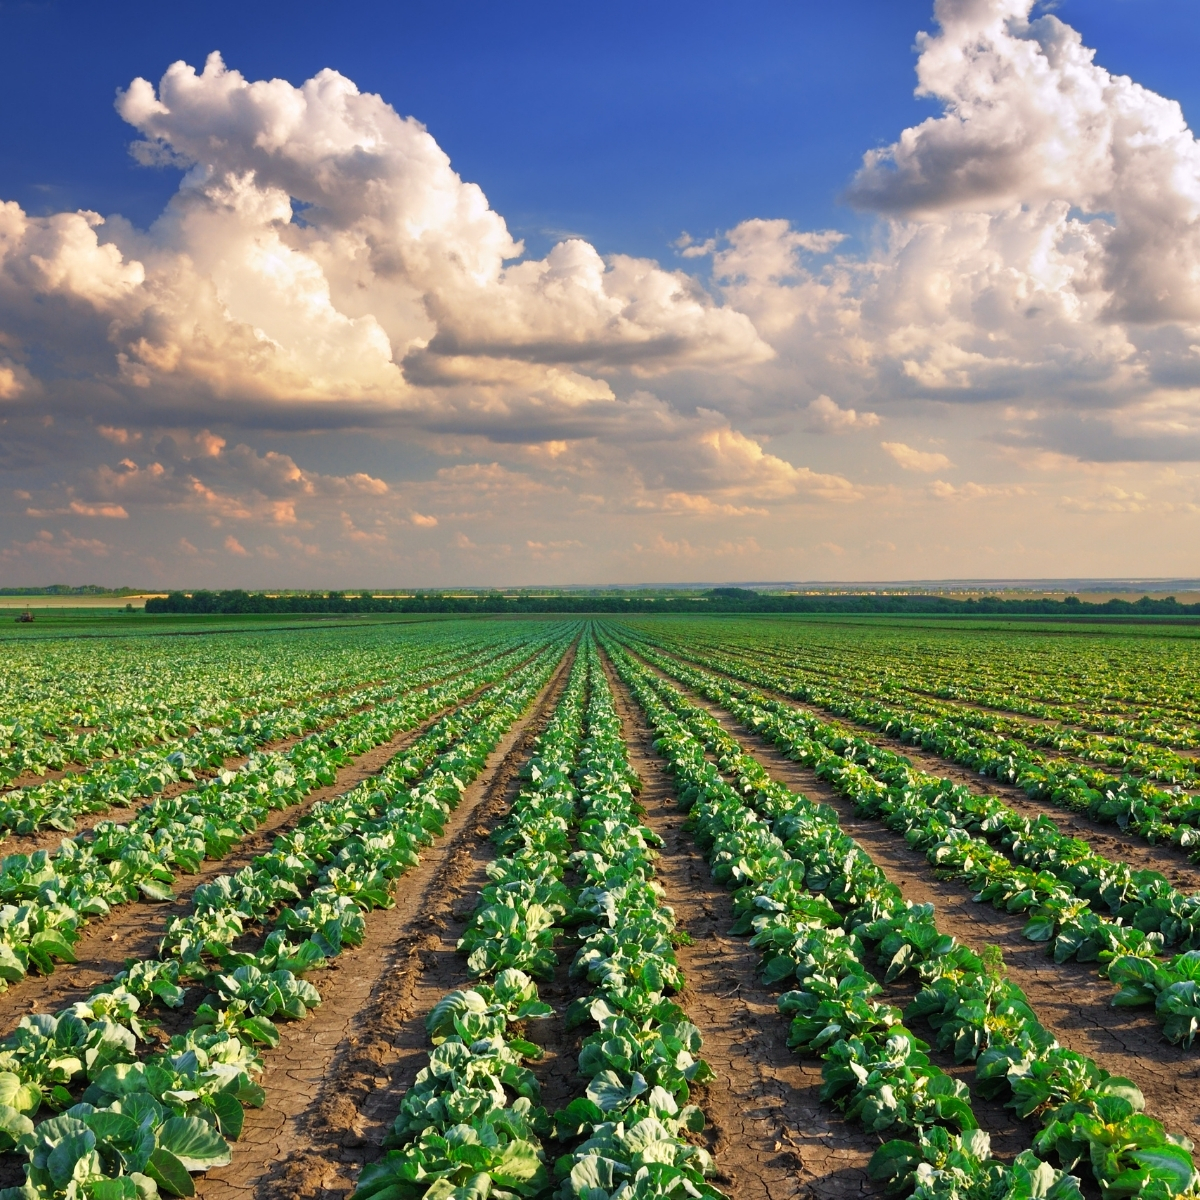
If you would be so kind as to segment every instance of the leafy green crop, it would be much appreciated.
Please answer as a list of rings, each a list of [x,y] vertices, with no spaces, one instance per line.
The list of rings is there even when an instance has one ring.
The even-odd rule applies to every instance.
[[[745,725],[759,730],[854,800],[858,812],[874,816],[904,835],[910,846],[926,850],[930,862],[965,879],[976,892],[975,900],[989,900],[1008,911],[1030,913],[1024,936],[1052,943],[1055,960],[1103,961],[1122,956],[1154,956],[1168,943],[1190,949],[1200,937],[1200,896],[1184,896],[1156,871],[1135,871],[1094,852],[1084,841],[1063,835],[1046,816],[1022,817],[995,797],[977,796],[964,786],[913,769],[906,759],[743,686],[687,667],[642,645],[648,658],[727,706]],[[1197,1027],[1188,1008],[1187,987],[1180,987],[1156,1009],[1169,1039],[1190,1045]],[[1002,844],[1006,854],[991,848],[992,841]]]
[[[1079,1196],[1078,1184],[1066,1173],[1086,1162],[1107,1197],[1190,1194],[1200,1181],[1185,1140],[1168,1136],[1156,1121],[1139,1119],[1143,1097],[1130,1081],[1111,1077],[1090,1060],[1064,1050],[1037,1020],[1023,994],[989,961],[937,932],[932,907],[908,904],[854,843],[837,829],[836,814],[775,783],[714,719],[611,643],[613,661],[645,710],[677,783],[680,802],[716,874],[738,887],[739,926],[764,952],[766,978],[799,983],[779,999],[782,1011],[792,1017],[792,1045],[825,1058],[823,1094],[871,1130],[891,1137],[871,1162],[872,1175],[923,1197]],[[926,1047],[903,1022],[928,1022],[939,1043],[960,1061],[975,1061],[981,1089],[1002,1097],[1022,1115],[1040,1115],[1043,1131],[1010,1168],[992,1161],[986,1135],[978,1131],[965,1089],[930,1063]],[[868,946],[888,979],[916,970],[924,986],[904,1015],[877,998],[881,991],[867,968]],[[1057,1156],[1058,1167],[1039,1159]]]
[[[363,913],[390,900],[391,883],[417,861],[417,851],[441,832],[446,817],[501,735],[544,684],[563,649],[562,628],[551,627],[542,633],[540,653],[462,709],[441,719],[381,773],[340,796],[316,805],[249,868],[196,889],[194,913],[170,922],[159,963],[134,963],[78,1012],[33,1019],[0,1045],[17,1085],[11,1097],[34,1111],[42,1102],[66,1108],[64,1116],[91,1120],[84,1108],[126,1115],[131,1104],[149,1123],[135,1150],[110,1154],[71,1125],[68,1150],[43,1150],[27,1130],[15,1108],[7,1135],[29,1158],[27,1184],[15,1193],[25,1200],[65,1196],[192,1194],[191,1174],[229,1160],[228,1140],[241,1134],[244,1106],[263,1103],[263,1091],[253,1078],[261,1068],[261,1048],[278,1044],[280,1020],[301,1020],[320,999],[318,990],[295,972],[316,969],[343,946],[361,938]],[[180,1005],[188,982],[202,982],[209,992],[196,1010],[190,1032],[173,1036],[166,1050],[143,1057],[136,1014],[143,1004]],[[243,932],[276,924],[257,953],[232,948]],[[71,1162],[55,1173],[40,1174],[42,1160]],[[88,1082],[80,1104],[70,1105],[81,1076]],[[468,693],[479,688],[482,672],[464,684]],[[354,754],[361,738],[347,743]]]
[[[636,778],[628,767],[609,689],[589,636],[584,638],[562,700],[539,742],[509,816],[492,837],[503,853],[488,866],[489,882],[459,944],[471,976],[495,980],[444,997],[426,1022],[436,1046],[429,1065],[403,1099],[387,1157],[363,1172],[358,1197],[499,1196],[545,1193],[550,1184],[542,1163],[547,1133],[577,1144],[554,1165],[560,1197],[719,1195],[705,1180],[713,1168],[706,1153],[688,1140],[685,1133],[703,1128],[703,1114],[690,1101],[690,1087],[713,1077],[699,1053],[701,1035],[664,992],[682,984],[673,952],[674,921],[652,880],[654,836],[635,817]],[[596,986],[566,1013],[569,1024],[594,1023],[596,1031],[584,1038],[578,1067],[586,1090],[551,1119],[533,1104],[532,1080],[505,1051],[537,1057],[537,1046],[504,1032],[505,1021],[550,1013],[524,991],[505,997],[519,965],[548,974],[558,962],[553,948],[559,938],[579,944],[571,972]],[[534,1175],[523,1182],[504,1172],[516,1138]],[[568,862],[585,883],[574,895],[562,883]],[[458,1144],[491,1148],[456,1159]]]

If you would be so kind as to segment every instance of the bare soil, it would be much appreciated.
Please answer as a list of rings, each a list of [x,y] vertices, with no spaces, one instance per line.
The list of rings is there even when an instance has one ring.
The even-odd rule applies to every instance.
[[[125,967],[125,959],[152,956],[169,920],[192,910],[187,896],[166,904],[140,900],[88,921],[84,936],[74,948],[77,965],[59,967],[53,976],[32,975],[0,994],[0,1030],[5,1030],[26,1012],[55,1011],[81,998]],[[197,874],[185,876],[188,892],[217,876],[236,872],[270,847],[275,835],[296,823],[315,804],[352,787],[365,778],[378,773],[390,759],[458,705],[445,707],[411,730],[405,731],[340,769],[333,785],[313,791],[298,804],[269,814],[267,820],[221,859],[205,861]],[[127,821],[137,813],[136,807],[89,815],[89,828],[103,820]],[[308,734],[278,740],[260,747],[260,751],[286,751]],[[194,785],[180,781],[158,795],[168,797],[190,790]],[[241,758],[226,760],[227,769],[235,769],[249,760]],[[467,703],[484,690],[482,686],[459,702]],[[54,832],[57,843],[66,835]],[[51,830],[33,837],[49,837]]]
[[[283,1024],[281,1046],[267,1054],[263,1080],[268,1102],[262,1110],[250,1110],[231,1165],[196,1178],[197,1194],[207,1198],[288,1196],[292,1200],[349,1197],[362,1166],[378,1157],[382,1140],[398,1111],[401,1098],[427,1060],[426,1014],[446,991],[468,984],[465,961],[454,950],[494,852],[487,836],[519,786],[519,772],[566,682],[574,654],[569,654],[529,712],[505,736],[474,783],[467,788],[442,837],[401,881],[394,907],[369,916],[365,943],[331,961],[331,971],[316,978],[323,1002],[305,1022]]]
[[[828,803],[838,811],[840,823],[913,903],[935,903],[939,928],[977,951],[990,944],[1001,946],[1011,979],[1023,989],[1039,1019],[1067,1047],[1088,1055],[1112,1074],[1130,1077],[1145,1094],[1148,1111],[1172,1130],[1200,1142],[1200,1060],[1195,1052],[1167,1044],[1155,1017],[1144,1010],[1114,1009],[1110,1003],[1115,987],[1097,976],[1094,965],[1073,963],[1055,964],[1043,944],[1032,943],[1021,935],[1024,919],[972,901],[968,891],[960,882],[939,880],[922,852],[910,849],[901,837],[872,819],[854,816],[852,804],[809,770],[789,760],[765,739],[739,725],[732,715],[688,692],[694,703],[705,706],[777,780],[810,798]],[[993,1129],[1006,1141],[1011,1131]]]
[[[684,817],[676,805],[674,788],[653,745],[653,735],[625,685],[609,670],[631,763],[644,781],[640,796],[647,824],[665,840],[657,870],[678,923],[693,939],[677,951],[688,985],[679,1000],[704,1038],[703,1055],[718,1077],[697,1099],[710,1121],[705,1135],[718,1167],[718,1184],[739,1200],[781,1200],[785,1197],[840,1198],[877,1192],[866,1176],[866,1165],[881,1140],[844,1121],[833,1107],[818,1100],[822,1072],[817,1061],[802,1061],[787,1045],[788,1020],[778,1013],[775,993],[760,983],[756,968],[759,956],[746,939],[729,935],[734,919],[730,893],[713,878],[692,837],[682,830]]]

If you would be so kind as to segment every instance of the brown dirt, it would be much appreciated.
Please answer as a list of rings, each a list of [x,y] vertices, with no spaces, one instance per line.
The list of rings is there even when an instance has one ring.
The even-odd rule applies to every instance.
[[[817,706],[800,701],[783,692],[746,683],[768,696],[824,721],[840,725],[874,744],[903,755],[918,769],[965,785],[977,794],[996,796],[1027,818],[1045,814],[1064,834],[1084,840],[1097,852],[1113,860],[1127,863],[1137,869],[1155,870],[1166,876],[1174,886],[1189,893],[1200,891],[1200,867],[1188,860],[1192,852],[1172,845],[1148,845],[1116,827],[1043,801],[1032,800],[1017,786],[984,776],[938,755],[840,716],[836,716]],[[654,665],[639,658],[648,668]],[[712,674],[722,674],[708,666]]]
[[[573,657],[570,653],[528,713],[504,737],[452,815],[443,838],[423,854],[421,863],[403,878],[394,908],[370,915],[364,944],[331,961],[331,973],[316,978],[324,1002],[305,1022],[283,1024],[281,1046],[268,1053],[263,1080],[268,1102],[262,1110],[250,1110],[231,1165],[196,1179],[198,1194],[206,1198],[287,1196],[293,1200],[350,1196],[362,1166],[380,1155],[379,1143],[396,1115],[402,1095],[426,1063],[429,1047],[423,1020],[444,992],[467,984],[465,961],[454,949],[494,852],[487,838],[497,816],[506,809],[519,783],[518,772],[565,685]]]
[[[775,993],[761,984],[755,969],[759,956],[745,938],[729,936],[734,917],[730,893],[713,879],[691,836],[682,831],[683,817],[676,805],[674,788],[653,745],[653,736],[631,694],[610,669],[617,708],[624,728],[630,761],[643,780],[641,798],[647,824],[665,840],[657,871],[678,923],[694,940],[677,951],[688,985],[679,1000],[704,1037],[703,1053],[718,1077],[698,1098],[711,1124],[705,1132],[719,1172],[718,1183],[738,1200],[781,1200],[785,1197],[839,1198],[874,1193],[877,1189],[866,1177],[866,1164],[880,1141],[842,1119],[833,1107],[818,1100],[822,1072],[816,1061],[802,1061],[787,1046],[788,1021],[778,1013]]]
[[[868,818],[855,817],[851,803],[809,771],[783,756],[770,742],[738,725],[732,715],[688,692],[689,698],[707,708],[777,780],[815,800],[826,802],[838,810],[840,823],[906,896],[915,903],[935,902],[939,928],[977,951],[989,944],[1000,945],[1011,977],[1025,992],[1039,1019],[1065,1046],[1088,1055],[1112,1074],[1131,1077],[1146,1097],[1148,1111],[1172,1130],[1200,1142],[1200,1066],[1195,1053],[1166,1043],[1156,1020],[1147,1011],[1113,1009],[1110,1004],[1114,986],[1098,977],[1093,965],[1073,963],[1055,964],[1042,946],[1028,941],[1021,935],[1024,919],[972,901],[963,884],[936,879],[923,853],[910,849],[900,836]]]

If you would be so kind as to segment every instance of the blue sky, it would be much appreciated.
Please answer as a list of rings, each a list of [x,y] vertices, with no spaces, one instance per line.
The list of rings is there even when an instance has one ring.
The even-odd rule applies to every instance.
[[[799,227],[862,228],[839,198],[865,151],[936,110],[935,102],[913,98],[914,35],[932,26],[927,0],[876,0],[721,3],[606,0],[602,3],[356,3],[340,7],[333,21],[327,4],[217,1],[200,5],[5,2],[0,4],[0,110],[9,115],[0,138],[0,173],[5,195],[35,213],[78,207],[125,214],[141,226],[153,221],[177,186],[178,173],[146,171],[124,153],[133,133],[112,108],[113,93],[138,74],[154,80],[177,58],[199,65],[214,48],[250,79],[282,77],[296,84],[330,65],[429,127],[464,178],[478,182],[532,252],[542,253],[564,232],[581,233],[602,251],[662,257],[683,228],[705,237],[752,215],[783,216]],[[1188,115],[1200,110],[1200,7],[1191,0],[1074,0],[1053,10],[1080,31],[1105,65],[1181,102]]]
[[[0,551],[0,575],[30,583],[56,578],[259,584],[589,582],[683,579],[1187,574],[1200,527],[1200,151],[1169,105],[1200,115],[1200,7],[1191,0],[942,0],[940,30],[931,0],[843,3],[311,4],[0,3],[0,195],[16,225],[0,234],[0,514],[15,535]],[[211,50],[224,58],[195,83],[159,80],[180,59],[200,73]],[[329,67],[350,82],[336,95],[304,84]],[[295,141],[261,153],[261,137],[283,120]],[[118,113],[113,98],[139,76],[149,83]],[[313,149],[329,121],[340,121],[331,149]],[[935,94],[913,96],[919,60]],[[491,207],[468,218],[476,183]],[[353,87],[382,101],[354,108]]]

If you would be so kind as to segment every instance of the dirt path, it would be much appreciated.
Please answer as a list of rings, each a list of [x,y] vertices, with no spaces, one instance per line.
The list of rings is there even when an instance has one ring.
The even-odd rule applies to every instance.
[[[839,1198],[875,1192],[866,1175],[866,1164],[880,1142],[844,1121],[832,1107],[818,1100],[822,1072],[816,1061],[802,1062],[787,1046],[788,1021],[777,1012],[776,995],[760,983],[756,969],[759,953],[748,946],[748,939],[728,935],[734,919],[730,892],[714,880],[692,837],[682,830],[683,815],[676,806],[674,788],[653,745],[653,735],[629,691],[609,668],[631,764],[644,781],[640,797],[647,824],[665,840],[657,871],[679,925],[694,941],[677,952],[688,985],[679,1000],[704,1038],[703,1055],[714,1068],[718,1079],[697,1098],[712,1125],[708,1135],[723,1189],[738,1200],[782,1200],[786,1197]]]
[[[1028,817],[1044,815],[1053,820],[1062,832],[1085,841],[1097,852],[1113,860],[1127,863],[1137,869],[1155,870],[1166,876],[1176,887],[1189,893],[1200,891],[1200,867],[1189,861],[1190,851],[1171,845],[1150,846],[1121,831],[1115,825],[1103,823],[1046,802],[1032,800],[1018,787],[980,774],[929,751],[794,698],[786,693],[736,680],[824,722],[837,724],[879,746],[903,755],[918,769],[965,785],[977,794],[997,796],[1016,811]],[[627,646],[645,666],[656,669]],[[705,667],[714,675],[723,675],[720,671]],[[697,703],[704,703],[700,698],[692,696]]]
[[[681,687],[692,701],[708,709],[777,780],[812,799],[828,803],[838,811],[840,823],[913,903],[935,902],[939,928],[977,951],[989,944],[1000,945],[1012,979],[1024,990],[1039,1018],[1065,1046],[1087,1055],[1112,1074],[1130,1077],[1145,1094],[1148,1110],[1170,1129],[1200,1142],[1200,1058],[1195,1052],[1167,1044],[1153,1015],[1145,1010],[1114,1009],[1110,1003],[1115,988],[1088,964],[1055,964],[1041,946],[1022,937],[1023,919],[972,901],[966,888],[957,882],[937,880],[923,853],[910,849],[901,837],[872,819],[855,817],[851,803],[811,772],[786,758],[766,739],[740,726],[732,715]]]
[[[288,1196],[290,1200],[349,1197],[361,1166],[379,1156],[379,1144],[395,1116],[404,1091],[425,1064],[429,1047],[423,1020],[444,992],[467,983],[465,964],[454,948],[494,851],[486,838],[497,816],[508,807],[533,740],[549,718],[568,677],[573,654],[569,653],[533,706],[502,740],[475,782],[467,788],[442,837],[400,882],[394,908],[369,915],[365,943],[331,961],[331,970],[315,978],[324,1002],[302,1023],[283,1023],[281,1046],[268,1053],[263,1082],[268,1099],[264,1110],[250,1110],[231,1165],[196,1179],[198,1195],[208,1198]]]

